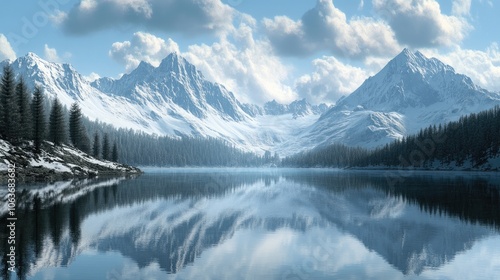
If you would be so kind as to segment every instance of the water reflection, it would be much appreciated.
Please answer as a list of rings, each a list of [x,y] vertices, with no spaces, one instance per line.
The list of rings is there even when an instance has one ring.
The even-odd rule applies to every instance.
[[[458,267],[466,267],[459,261],[478,261],[477,273],[492,275],[500,273],[500,248],[499,226],[500,222],[500,184],[495,176],[475,176],[468,178],[454,176],[416,175],[389,185],[385,173],[319,171],[315,170],[234,171],[222,170],[185,170],[181,172],[167,172],[144,175],[134,180],[121,179],[89,181],[54,186],[30,187],[20,193],[17,264],[19,278],[47,279],[73,279],[75,275],[86,275],[88,279],[234,279],[287,279],[374,278],[378,279],[454,277]],[[5,258],[7,243],[1,242],[0,252]],[[9,273],[2,260],[2,274],[6,280]]]

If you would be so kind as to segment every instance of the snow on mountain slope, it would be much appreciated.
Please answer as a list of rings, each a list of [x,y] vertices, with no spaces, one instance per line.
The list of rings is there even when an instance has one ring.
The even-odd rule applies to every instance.
[[[305,149],[333,143],[341,143],[352,146],[376,147],[409,134],[415,133],[422,128],[435,124],[458,120],[460,116],[485,110],[500,104],[500,95],[481,88],[476,85],[466,76],[456,73],[452,67],[444,64],[435,58],[427,58],[419,52],[412,53],[406,48],[385,66],[379,73],[368,79],[355,91],[350,95],[338,101],[336,105],[325,113],[321,117],[315,124],[300,133],[298,140],[291,143],[285,143],[284,146],[295,145],[296,149]]]
[[[204,118],[211,114],[217,114],[228,120],[241,121],[247,117],[234,95],[221,85],[212,83],[205,80],[201,72],[197,71],[194,65],[175,53],[172,53],[165,58],[157,68],[145,62],[143,62],[132,72],[117,80],[106,78],[95,81],[92,85],[103,92],[127,97],[139,103],[145,103],[153,101],[158,104],[174,104],[186,111],[199,118]]]
[[[328,110],[328,106],[324,103],[317,105],[312,105],[307,102],[305,98],[300,100],[297,100],[289,104],[290,105],[281,104],[273,100],[264,104],[264,109],[262,114],[273,115],[293,114],[294,117],[297,117],[314,114],[322,114]]]
[[[425,108],[438,103],[445,102],[464,109],[470,106],[494,99],[498,100],[498,95],[487,91],[475,85],[467,76],[455,73],[454,69],[434,58],[428,59],[419,52],[412,53],[407,48],[385,66],[377,75],[368,79],[355,91],[350,95],[337,103],[337,108],[352,109],[358,106],[379,111],[395,111],[402,112],[410,108]]]
[[[145,125],[137,120],[148,116],[136,104],[132,104],[128,98],[109,96],[92,87],[74,68],[67,64],[50,63],[42,59],[35,54],[30,53],[23,57],[20,57],[16,60],[10,63],[15,73],[23,76],[30,89],[37,85],[42,87],[46,96],[50,99],[57,97],[65,106],[69,107],[73,102],[78,101],[83,113],[92,120],[99,120],[113,124],[118,127],[140,129]]]
[[[268,102],[263,107],[253,104],[242,104],[222,85],[207,81],[194,65],[175,53],[166,57],[157,68],[143,61],[135,70],[119,79],[103,78],[90,83],[68,64],[49,63],[31,53],[14,61],[5,61],[0,64],[11,63],[16,73],[22,74],[30,86],[41,85],[49,97],[57,97],[67,106],[78,100],[84,114],[91,119],[96,119],[123,128],[130,128],[152,134],[174,136],[214,137],[223,139],[244,150],[262,153],[266,150],[275,151],[282,155],[289,155],[296,152],[333,143],[341,143],[353,146],[376,147],[415,132],[426,126],[457,120],[460,116],[488,109],[500,103],[500,94],[490,92],[477,86],[466,76],[455,73],[454,69],[434,58],[427,58],[419,52],[413,53],[406,49],[385,66],[378,74],[368,79],[352,94],[340,100],[331,108],[324,104],[312,105],[305,100],[298,100],[287,105],[279,104],[275,101]]]
[[[284,153],[288,150],[299,151],[312,149],[318,146],[341,143],[351,146],[372,147],[376,147],[384,144],[391,139],[398,139],[406,135],[406,130],[404,123],[405,116],[396,112],[391,112],[387,113],[368,110],[361,110],[355,111],[343,110],[332,113],[328,118],[321,119],[313,125],[298,133],[293,141],[287,141],[277,148],[280,154]]]
[[[23,76],[32,89],[36,84],[44,88],[46,95],[50,98],[58,97],[62,103],[68,107],[76,100],[79,104],[83,113],[92,120],[98,120],[122,128],[130,128],[152,134],[172,136],[213,137],[223,139],[244,150],[262,153],[266,150],[272,150],[275,145],[288,139],[298,130],[302,130],[314,123],[321,112],[326,111],[326,105],[312,106],[304,100],[297,101],[289,105],[282,105],[287,109],[279,114],[270,114],[260,106],[251,104],[241,104],[224,86],[207,81],[195,67],[182,57],[174,53],[166,57],[157,68],[143,61],[134,71],[117,80],[109,78],[102,78],[91,83],[87,81],[70,65],[47,62],[30,52],[29,54],[14,61],[3,61],[0,66],[10,63],[17,74]]]

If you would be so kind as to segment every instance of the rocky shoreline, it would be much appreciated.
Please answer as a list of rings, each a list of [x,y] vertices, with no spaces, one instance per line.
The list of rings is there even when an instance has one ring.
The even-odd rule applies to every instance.
[[[4,140],[0,140],[0,182],[5,183],[8,178],[8,172],[9,166],[15,166],[16,182],[51,182],[63,180],[103,177],[122,176],[143,174],[141,170],[135,167],[95,158],[73,147],[65,145],[55,147],[49,142],[44,143],[40,154],[35,153],[32,143],[28,142],[18,146],[14,146]]]

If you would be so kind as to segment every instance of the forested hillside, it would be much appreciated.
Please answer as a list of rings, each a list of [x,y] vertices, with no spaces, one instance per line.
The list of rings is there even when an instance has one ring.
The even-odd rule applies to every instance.
[[[82,115],[78,103],[74,102],[69,110],[61,104],[57,98],[50,100],[45,96],[43,88],[37,87],[31,93],[22,77],[16,80],[10,66],[6,66],[3,70],[0,93],[0,138],[16,146],[28,147],[32,144],[35,154],[41,154],[45,140],[55,146],[70,145],[96,158],[106,160],[136,165],[173,166],[256,166],[271,162],[271,156],[261,157],[251,153],[247,153],[233,147],[224,141],[211,138],[194,138],[184,137],[174,138],[157,136],[135,131],[131,129],[117,129],[110,125],[90,121]]]
[[[173,138],[162,136],[154,136],[128,129],[117,129],[109,125],[87,121],[85,124],[87,130],[96,135],[107,135],[110,142],[116,143],[119,148],[119,161],[127,164],[147,166],[259,166],[270,162],[274,159],[270,157],[262,157],[252,153],[242,151],[221,140],[212,138],[193,138],[187,137]]]
[[[382,168],[391,167],[446,168],[455,168],[473,169],[480,168],[484,170],[493,169],[498,169],[499,165],[495,162],[491,162],[500,153],[500,106],[493,109],[461,117],[458,121],[436,126],[431,126],[421,130],[418,134],[405,137],[401,140],[397,140],[380,148],[371,151],[359,148],[354,148],[336,144],[292,156],[282,160],[282,166],[313,167],[378,167]]]
[[[45,95],[42,88],[36,87],[32,94],[21,77],[16,80],[10,66],[6,66],[2,76],[0,92],[0,138],[16,146],[29,144],[33,146],[35,153],[40,153],[43,142],[47,141],[55,146],[70,145],[96,158],[106,160],[134,165],[165,166],[264,166],[279,164],[279,156],[268,151],[262,156],[240,150],[223,140],[205,137],[171,137],[152,135],[130,129],[117,129],[111,125],[89,120],[82,115],[78,103],[74,103],[69,110],[62,105],[57,98],[49,100]],[[281,160],[281,166],[318,167],[367,167],[376,168],[399,167],[437,168],[450,167],[493,169],[498,168],[500,164],[489,162],[499,154],[500,144],[500,108],[496,107],[490,110],[461,117],[458,121],[438,126],[434,125],[423,129],[417,134],[408,136],[379,148],[372,150],[335,144],[305,152]]]

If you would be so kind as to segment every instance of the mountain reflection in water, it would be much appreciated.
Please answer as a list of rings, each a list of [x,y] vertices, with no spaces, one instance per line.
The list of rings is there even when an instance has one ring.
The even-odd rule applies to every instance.
[[[19,193],[17,243],[17,275],[22,279],[73,279],[76,274],[83,279],[299,279],[363,278],[380,279],[408,278],[463,278],[468,272],[473,278],[500,275],[500,180],[493,175],[459,177],[454,175],[412,175],[390,185],[384,172],[353,172],[318,170],[262,170],[194,169],[163,172],[159,170],[131,180],[121,179],[64,183],[69,185],[29,187]],[[2,237],[0,251],[5,261],[7,244]],[[6,262],[2,261],[2,277],[9,279]],[[2,226],[2,236],[6,236],[7,230]]]

